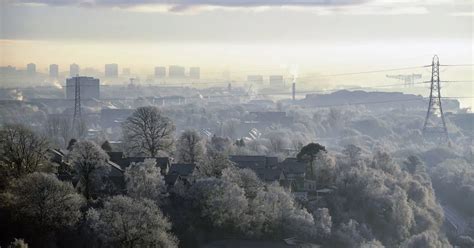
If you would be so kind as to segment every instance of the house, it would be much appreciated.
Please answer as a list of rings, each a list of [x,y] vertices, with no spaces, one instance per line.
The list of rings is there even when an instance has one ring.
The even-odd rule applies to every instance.
[[[262,240],[240,239],[231,239],[215,240],[201,246],[201,247],[206,248],[237,248],[241,247],[252,248],[318,248],[322,246],[312,243],[297,239],[293,237],[289,237],[291,238],[287,238],[280,240]]]
[[[278,157],[254,156],[253,156],[231,155],[228,159],[234,162],[237,167],[241,168],[245,168],[254,169],[252,170],[267,168],[271,168],[275,167],[278,163]]]
[[[317,190],[317,182],[314,180],[305,179],[304,182],[302,190],[306,192],[316,192]]]
[[[172,164],[168,172],[165,176],[165,182],[168,187],[171,187],[175,185],[179,181],[184,182],[182,183],[186,184],[190,183],[192,179],[192,175],[193,175],[197,165],[193,164],[175,163],[173,164]]]
[[[139,163],[143,162],[147,159],[153,159],[157,162],[157,166],[161,168],[161,174],[164,175],[168,174],[168,172],[170,168],[171,163],[171,159],[168,157],[125,157],[123,153],[124,152],[106,152],[109,156],[110,160],[118,165],[124,170],[132,163]]]
[[[296,158],[286,158],[285,160],[278,164],[279,168],[281,168],[287,179],[305,178],[306,174],[306,164],[302,162],[298,162]]]
[[[169,174],[164,177],[165,181],[165,184],[169,187],[167,188],[173,187],[180,181],[184,182],[183,181],[183,177],[182,179],[181,176],[177,174]]]
[[[55,165],[57,166],[57,170],[56,175],[59,180],[64,181],[72,181],[71,165],[68,164],[65,159],[65,155],[64,152],[59,149],[47,149],[47,153],[46,155],[49,160],[50,161]]]
[[[277,181],[279,182],[286,179],[282,170],[278,168],[259,168],[261,169],[257,169],[255,172],[260,179],[266,182],[272,182]]]
[[[183,178],[190,178],[193,174],[196,168],[196,165],[194,164],[177,163],[173,163],[175,164],[172,164],[169,170],[168,175],[172,175],[174,174],[179,175]]]
[[[48,149],[47,151],[50,161],[54,163],[59,167],[56,174],[58,178],[62,181],[71,181],[74,186],[77,182],[74,179],[73,175],[72,166],[65,160],[65,154],[61,150],[57,149]],[[108,177],[117,188],[122,189],[124,188],[125,184],[123,175],[124,171],[119,165],[110,160],[107,160],[107,164],[112,168],[109,172]]]
[[[58,164],[63,163],[64,157],[65,156],[64,152],[59,149],[47,149],[47,151],[50,161]]]
[[[300,191],[305,189],[306,164],[297,160],[296,158],[287,158],[281,162],[278,162],[278,157],[256,156],[250,156],[236,155],[228,157],[238,168],[247,168],[253,170],[262,181],[269,182],[278,181],[283,186],[293,191]]]
[[[113,183],[119,190],[123,190],[125,189],[124,170],[117,164],[109,160],[107,160],[107,164],[111,167],[111,169],[109,173],[109,178]]]

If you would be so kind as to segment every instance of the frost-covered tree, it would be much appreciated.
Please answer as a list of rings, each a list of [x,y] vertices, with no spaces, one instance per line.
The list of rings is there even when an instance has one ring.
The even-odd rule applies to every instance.
[[[360,247],[364,243],[370,240],[373,241],[373,236],[368,228],[365,224],[361,224],[355,220],[349,219],[347,222],[343,223],[336,227],[332,235],[331,246],[334,247]]]
[[[450,248],[452,247],[448,240],[444,237],[440,237],[438,233],[433,231],[427,231],[413,236],[408,240],[402,244],[401,248],[430,248],[434,247],[445,248]]]
[[[256,196],[258,191],[263,190],[264,184],[258,177],[255,172],[249,169],[239,169],[233,166],[229,166],[229,167],[223,170],[221,178],[225,180],[236,184],[244,190],[246,197],[251,199]]]
[[[224,153],[228,152],[232,145],[232,140],[227,137],[223,137],[215,136],[215,134],[207,144],[207,151],[209,155],[214,156],[215,154]]]
[[[221,128],[222,128],[222,132],[224,136],[229,137],[232,139],[238,138],[237,137],[237,131],[238,125],[240,125],[241,120],[234,118],[230,118],[223,122]]]
[[[112,247],[160,247],[164,248],[173,247],[177,247],[178,241],[170,232],[171,228],[171,223],[164,217],[159,208],[153,201],[146,199],[135,199],[124,196],[116,196],[109,199],[104,203],[104,207],[99,209],[90,209],[87,213],[87,220],[90,226],[101,240]]]
[[[136,109],[132,115],[122,124],[123,135],[128,152],[132,154],[145,156],[156,157],[159,151],[170,152],[173,147],[174,138],[172,137],[175,130],[175,126],[169,118],[163,115],[157,107],[149,106],[147,107],[141,107]]]
[[[318,208],[317,210],[312,213],[314,217],[317,230],[317,235],[320,237],[324,238],[328,237],[331,233],[332,223],[332,218],[329,212],[329,208]]]
[[[7,124],[0,129],[0,165],[10,176],[19,177],[38,170],[42,167],[46,165],[47,161],[45,155],[48,148],[48,141],[42,136],[38,135],[27,127],[20,124]]]
[[[84,203],[84,198],[74,190],[72,184],[58,180],[55,175],[37,172],[18,179],[13,180],[6,192],[2,195],[3,201],[7,208],[11,209],[18,218],[34,225],[39,233],[51,232],[66,227],[74,226],[81,219],[81,213],[80,209]]]
[[[461,209],[473,216],[474,216],[474,193],[474,166],[465,160],[463,159],[448,159],[432,168],[430,172],[433,182],[433,186],[441,197],[460,209]]]
[[[205,159],[204,159],[199,163],[198,164],[198,171],[200,176],[203,177],[220,177],[222,174],[223,170],[234,165],[232,163],[225,154],[221,153],[216,153],[211,156],[209,156]]]
[[[204,145],[201,137],[196,130],[187,130],[181,134],[178,140],[177,145],[177,153],[179,161],[185,163],[195,163],[201,160],[204,155]]]
[[[336,179],[337,190],[331,197],[327,198],[334,217],[338,219],[338,223],[345,222],[349,219],[355,219],[362,225],[366,226],[374,237],[385,245],[390,246],[397,246],[414,235],[427,231],[438,232],[443,220],[442,211],[438,205],[429,179],[422,170],[412,174],[402,170],[400,165],[393,161],[387,153],[377,151],[373,159],[366,164],[362,160],[358,166],[347,167],[344,162],[338,164]],[[371,236],[365,236],[367,240],[371,240]]]
[[[22,239],[16,239],[15,237],[14,241],[13,241],[9,244],[8,248],[28,248],[28,244]]]
[[[315,179],[318,185],[322,185],[329,186],[334,182],[336,163],[335,165],[335,158],[331,155],[325,152],[321,152],[316,155],[312,164],[313,168],[309,171],[314,173],[313,175],[309,175],[310,177]]]
[[[244,190],[234,183],[224,180],[213,178],[208,178],[204,179],[198,179],[193,185],[190,190],[189,196],[193,199],[203,218],[214,226],[224,228],[231,230],[242,230],[246,227],[247,223],[245,219],[245,213],[248,208],[248,201],[244,194]]]
[[[315,224],[313,216],[303,208],[297,207],[293,197],[281,187],[275,184],[265,186],[265,189],[258,192],[255,198],[251,201],[249,211],[249,218],[250,226],[249,231],[251,231],[252,235],[261,236],[269,236],[275,238],[291,235],[301,238],[308,239],[315,238],[317,234],[317,228]]]
[[[107,163],[108,156],[96,143],[89,141],[80,141],[73,145],[72,150],[68,155],[68,160],[72,163],[75,177],[78,182],[77,186],[88,200],[93,196],[91,195],[98,193],[102,188],[104,186],[105,178],[108,174],[111,168]]]
[[[264,135],[264,138],[268,139],[269,143],[269,148],[272,154],[276,155],[283,151],[285,149],[289,148],[290,145],[289,142],[290,139],[287,133],[288,132],[278,131],[272,131]]]
[[[132,197],[136,199],[145,198],[151,199],[157,203],[161,202],[161,200],[166,192],[166,187],[164,179],[161,174],[160,169],[156,164],[156,159],[147,159],[141,163],[133,163],[126,169],[125,174],[125,178],[127,194]]]
[[[362,151],[363,150],[359,147],[353,144],[348,144],[350,145],[346,145],[343,151],[343,154],[348,158],[350,166],[351,165],[357,165],[358,161],[359,162]]]

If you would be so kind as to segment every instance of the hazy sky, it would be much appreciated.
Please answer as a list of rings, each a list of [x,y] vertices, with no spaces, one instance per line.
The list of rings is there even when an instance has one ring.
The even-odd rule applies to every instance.
[[[52,0],[1,0],[1,65],[9,64],[22,68],[29,62],[35,62],[41,71],[52,63],[58,63],[63,71],[73,61],[81,65],[102,68],[104,63],[117,63],[122,67],[131,67],[138,71],[151,71],[154,65],[182,64],[186,66],[199,65],[205,68],[276,68],[289,65],[296,65],[303,70],[323,73],[401,65],[408,66],[428,63],[434,53],[438,53],[442,61],[449,63],[473,63],[473,1],[436,0],[264,0]]]

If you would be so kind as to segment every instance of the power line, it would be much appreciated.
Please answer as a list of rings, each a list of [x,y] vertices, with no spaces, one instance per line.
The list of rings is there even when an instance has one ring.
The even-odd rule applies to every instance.
[[[382,72],[397,71],[403,70],[416,69],[429,67],[432,65],[424,65],[422,66],[405,67],[397,68],[391,68],[378,70],[368,71],[364,71],[345,73],[336,74],[320,75],[297,77],[296,78],[297,80],[304,79],[318,78],[325,77],[332,77],[350,75],[366,74]],[[229,82],[236,83],[249,83],[249,81],[247,80],[242,80],[238,81],[234,80],[222,80],[216,79],[219,81],[215,82],[188,82],[178,83],[162,84],[165,85],[192,85],[197,84],[195,85],[202,84],[228,84]],[[283,77],[284,80],[291,80],[295,79],[294,75],[289,77]]]
[[[353,75],[368,74],[384,72],[397,71],[404,70],[417,69],[431,67],[431,65],[424,65],[422,66],[404,67],[396,68],[392,68],[376,70],[368,71],[362,71],[346,73],[333,74],[323,75],[325,74],[319,75],[308,76],[296,77],[296,78],[292,76],[288,77],[283,77],[284,80],[290,80],[297,79],[295,80],[313,79],[329,77],[335,77]],[[251,81],[245,80],[229,80],[213,79],[217,81],[209,82],[211,81],[203,82],[192,82],[170,83],[163,83],[156,86],[174,86],[195,85],[218,85],[222,84],[226,85],[230,82],[231,83],[251,83]],[[455,65],[439,65],[442,66],[473,66],[474,64],[457,64]],[[114,85],[100,85],[103,86],[116,86]],[[456,82],[454,81],[441,81],[444,82]],[[71,86],[61,86],[64,87],[73,87]],[[146,82],[143,84],[151,84]]]
[[[474,99],[474,97],[468,96],[448,96],[446,97],[442,97],[440,98],[453,99]]]
[[[316,90],[298,91],[297,94],[326,93],[330,93],[335,91],[344,90],[359,90],[379,88],[392,87],[401,86],[405,86],[404,82],[397,84],[390,84],[382,85],[366,86],[364,87],[358,86],[347,88],[340,88],[321,90]],[[204,98],[225,98],[238,97],[251,96],[246,93],[244,94],[222,95],[197,96],[184,97],[187,99]],[[281,92],[265,93],[255,94],[255,96],[261,96],[284,95],[291,95],[293,92],[288,92]],[[432,81],[423,81],[414,83],[416,85],[427,84]],[[109,98],[107,99],[100,99],[103,100],[120,100],[124,98]],[[445,82],[469,82],[467,81],[442,81]],[[132,99],[123,99],[126,100],[134,100]]]
[[[447,64],[443,65],[438,65],[441,66],[452,66],[450,67],[459,66],[474,66],[474,64]]]
[[[449,81],[445,81],[441,80],[440,82],[453,83],[461,83],[474,82],[474,80],[459,80]]]
[[[378,70],[366,71],[354,72],[346,73],[334,74],[326,75],[322,75],[323,77],[342,76],[350,75],[365,74],[383,72],[396,71],[413,69],[417,69],[429,67],[432,65],[425,65],[423,66],[404,67],[398,68],[384,69]]]

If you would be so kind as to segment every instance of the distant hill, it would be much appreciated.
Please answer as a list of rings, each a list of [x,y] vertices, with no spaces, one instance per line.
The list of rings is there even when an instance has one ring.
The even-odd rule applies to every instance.
[[[428,104],[428,100],[420,95],[406,94],[399,92],[370,92],[359,90],[353,91],[342,90],[327,94],[309,94],[299,102],[304,105],[318,107],[326,107],[350,105],[365,105],[370,108],[403,108],[422,109],[426,109]],[[443,99],[443,106],[445,111],[449,111],[458,110],[460,106],[459,100]]]

